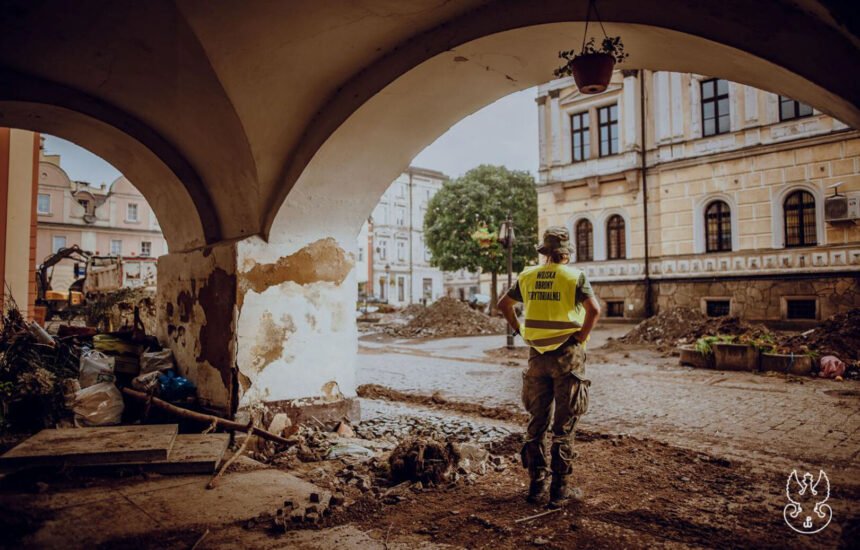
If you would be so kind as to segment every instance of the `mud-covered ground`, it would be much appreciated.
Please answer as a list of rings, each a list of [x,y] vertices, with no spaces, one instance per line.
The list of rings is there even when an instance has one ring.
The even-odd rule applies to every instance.
[[[584,500],[547,516],[524,522],[517,521],[547,510],[524,502],[527,474],[516,462],[517,444],[511,436],[499,437],[494,451],[505,458],[501,471],[491,469],[474,481],[398,492],[405,497],[394,503],[384,498],[385,484],[372,493],[347,486],[348,504],[314,527],[293,527],[285,534],[264,526],[228,525],[214,527],[199,548],[408,548],[445,546],[464,548],[702,548],[852,548],[860,536],[860,483],[834,483],[830,500],[835,520],[827,529],[813,536],[794,534],[783,521],[786,474],[782,469],[731,460],[636,437],[583,433],[577,439],[578,458],[574,475],[575,484],[584,490]],[[401,423],[404,435],[413,429],[417,417],[422,430],[430,423],[467,423],[478,428],[486,424],[481,418],[425,406],[410,411],[410,406],[363,400],[373,419],[385,418],[387,422]],[[202,528],[180,532],[153,533],[153,537],[115,540],[103,547],[113,548],[188,548],[199,538]],[[290,471],[323,487],[332,487],[339,471],[354,461],[333,460],[292,465]],[[498,429],[500,421],[488,421]]]

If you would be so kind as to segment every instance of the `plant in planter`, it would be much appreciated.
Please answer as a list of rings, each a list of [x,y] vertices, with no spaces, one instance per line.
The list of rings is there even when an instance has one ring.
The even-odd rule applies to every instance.
[[[559,51],[559,58],[564,59],[564,64],[553,72],[556,78],[567,76],[573,76],[577,86],[582,94],[597,94],[605,91],[611,78],[613,69],[616,64],[624,61],[629,56],[624,51],[624,47],[620,36],[610,37],[606,34],[599,16],[594,0],[590,0],[588,7],[582,44],[578,55],[575,50]],[[592,9],[593,9],[604,36],[599,46],[595,45],[595,37],[588,38],[588,27]]]
[[[574,50],[560,51],[558,56],[566,62],[554,71],[554,77],[573,76],[579,90],[584,94],[596,94],[605,91],[611,78],[613,69],[616,63],[621,63],[629,54],[625,53],[623,44],[620,36],[612,37],[606,36],[601,42],[599,47],[595,46],[595,38],[593,37],[584,42],[579,54]]]
[[[734,341],[735,337],[731,335],[717,335],[713,336],[705,336],[698,339],[695,344],[695,350],[704,355],[709,355],[713,354],[713,345],[719,343],[730,343]]]

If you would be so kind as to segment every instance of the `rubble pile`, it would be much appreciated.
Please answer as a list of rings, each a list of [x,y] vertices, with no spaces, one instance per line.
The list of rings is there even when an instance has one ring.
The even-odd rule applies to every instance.
[[[433,415],[422,415],[412,414],[408,416],[400,416],[388,415],[362,421],[355,429],[356,433],[361,437],[367,439],[384,439],[396,441],[408,437],[428,437],[436,439],[451,440],[457,442],[472,442],[489,445],[512,435],[512,431],[500,426],[490,426],[455,417],[445,417]],[[520,438],[520,433],[515,435]]]
[[[389,458],[391,480],[395,483],[406,481],[437,484],[447,479],[451,471],[460,462],[460,454],[452,442],[442,442],[429,438],[418,437],[405,440],[396,446]]]
[[[801,353],[811,350],[816,352],[820,356],[833,355],[846,362],[855,361],[860,361],[860,308],[856,308],[846,312],[837,314],[823,321],[819,326],[812,330],[786,339],[780,346],[793,353]]]
[[[734,316],[708,318],[697,309],[681,307],[663,311],[641,322],[619,340],[625,343],[634,344],[680,345],[693,342],[704,335],[760,335],[769,333],[765,327],[747,323]]]
[[[424,308],[404,326],[391,328],[391,333],[397,336],[406,337],[444,337],[495,334],[503,334],[507,328],[504,319],[491,317],[472,309],[466,304],[456,299],[448,297],[442,297],[431,305]]]

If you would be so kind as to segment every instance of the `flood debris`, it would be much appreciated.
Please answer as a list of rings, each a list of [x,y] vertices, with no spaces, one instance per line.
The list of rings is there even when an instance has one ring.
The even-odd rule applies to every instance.
[[[405,440],[398,444],[390,455],[389,462],[392,481],[396,483],[406,481],[437,484],[447,480],[460,459],[460,453],[451,442],[444,443],[428,438],[417,437]]]

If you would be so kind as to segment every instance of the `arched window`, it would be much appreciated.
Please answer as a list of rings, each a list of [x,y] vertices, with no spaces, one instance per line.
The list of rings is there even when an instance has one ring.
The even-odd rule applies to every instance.
[[[709,204],[705,211],[705,227],[706,251],[711,252],[732,251],[731,221],[731,214],[729,206],[724,201],[718,200]]]
[[[616,214],[610,217],[607,222],[607,259],[622,259],[626,258],[625,234],[625,221],[620,215]]]
[[[817,245],[815,201],[814,197],[809,191],[799,190],[788,195],[783,205],[785,233],[785,247],[791,247]]]
[[[586,219],[582,219],[577,222],[575,229],[576,247],[576,259],[580,262],[593,261],[593,228],[591,222]]]

